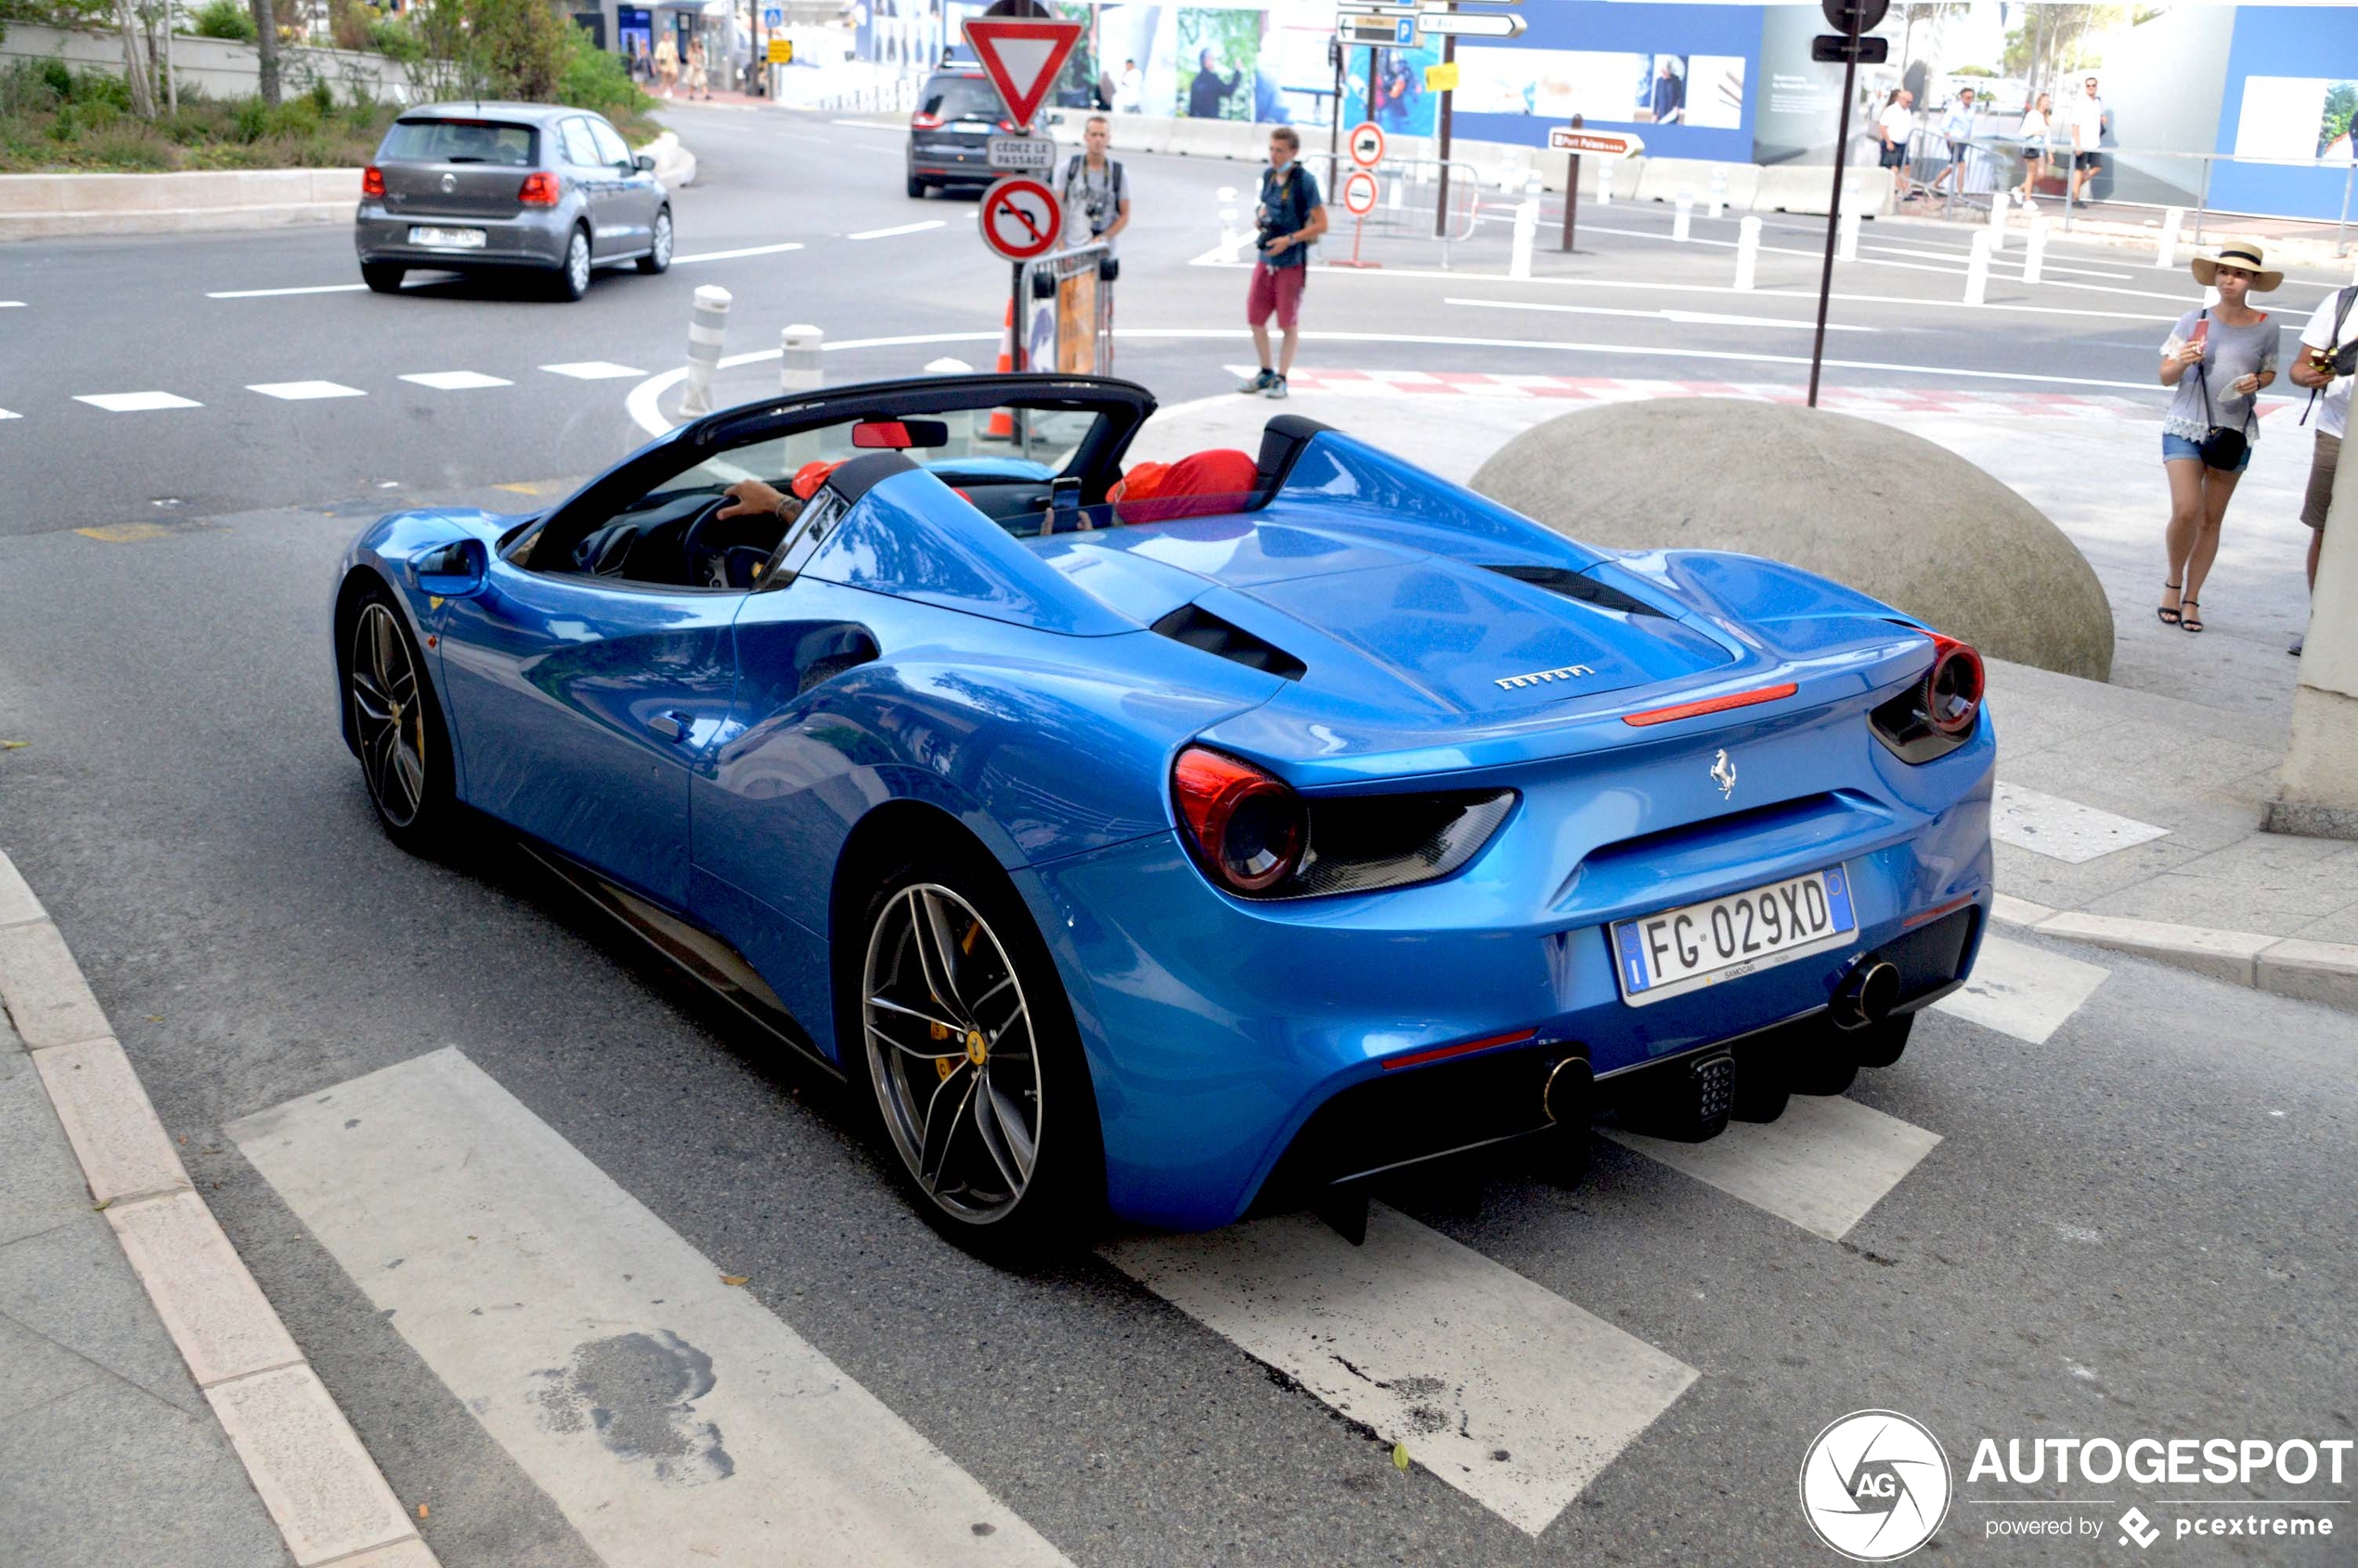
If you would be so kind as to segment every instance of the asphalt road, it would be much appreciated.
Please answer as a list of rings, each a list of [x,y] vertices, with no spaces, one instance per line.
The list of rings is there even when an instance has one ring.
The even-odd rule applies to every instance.
[[[0,431],[0,840],[63,926],[198,1182],[288,1324],[451,1568],[595,1563],[598,1522],[457,1392],[413,1311],[383,1306],[391,1268],[336,1240],[365,1188],[294,1197],[242,1152],[243,1118],[356,1090],[352,1081],[454,1047],[534,1120],[1058,1550],[1080,1564],[1831,1562],[1802,1524],[1794,1477],[1818,1430],[1852,1409],[1896,1407],[1940,1434],[1957,1469],[1955,1505],[1932,1549],[2039,1564],[2090,1547],[1988,1536],[1993,1522],[2071,1512],[2109,1521],[2133,1502],[2159,1519],[2264,1502],[2346,1517],[2358,1483],[2182,1488],[1967,1481],[1963,1464],[1979,1438],[2352,1436],[2353,1029],[2348,1016],[2108,956],[2017,941],[1978,1015],[1926,1014],[1901,1066],[1863,1076],[1842,1115],[1910,1149],[1839,1240],[1794,1220],[1815,1177],[1748,1189],[1600,1138],[1587,1180],[1566,1191],[1513,1173],[1406,1181],[1385,1195],[1413,1238],[1471,1279],[1510,1270],[1553,1312],[1609,1328],[1694,1375],[1632,1421],[1629,1442],[1534,1533],[1417,1437],[1407,1470],[1319,1389],[1105,1256],[1027,1275],[981,1266],[913,1217],[824,1085],[750,1036],[497,845],[458,866],[408,859],[379,834],[336,723],[322,617],[332,559],[382,493],[524,499],[488,486],[590,472],[628,447],[627,380],[575,381],[538,368],[597,358],[653,372],[677,364],[691,289],[710,280],[737,292],[732,348],[767,346],[778,324],[810,318],[838,340],[992,330],[1002,285],[966,230],[972,203],[904,200],[894,135],[824,121],[678,112],[710,183],[681,197],[681,253],[795,241],[805,249],[605,279],[576,307],[454,287],[214,300],[214,292],[351,281],[342,231],[12,248]],[[1724,281],[1725,253],[1643,236],[1667,218],[1638,212],[1600,253],[1545,269],[1593,283],[1325,276],[1311,296],[1320,361],[1381,367],[1790,381],[1807,337],[1783,326],[1446,305],[1449,297],[1803,317],[1805,303],[1669,292]],[[1963,312],[1946,265],[1858,270],[1847,358],[1916,368],[1872,375],[2135,380],[2188,286],[2112,261],[2124,292],[2069,297],[2123,318]],[[1200,256],[1229,166],[1140,159],[1144,215],[1125,255],[1124,327],[1229,329],[1242,279]],[[1545,1364],[1516,1341],[1466,1347],[1496,1387],[1536,1387],[1577,1432],[1613,1367]],[[1125,337],[1121,365],[1173,402],[1220,389],[1236,341]],[[2185,1562],[2346,1562],[2340,1541],[2164,1545]],[[909,343],[843,353],[830,376],[908,369],[943,349]],[[108,415],[76,396],[152,388],[202,407]],[[279,403],[248,384],[329,378],[366,396]],[[515,384],[441,393],[397,378],[458,369]],[[1848,1186],[1868,1152],[1834,1135],[1812,1149]],[[623,1464],[615,1489],[638,1497],[658,1466]],[[939,217],[946,227],[862,240],[850,236]],[[1485,1419],[1483,1389],[1436,1394]]]

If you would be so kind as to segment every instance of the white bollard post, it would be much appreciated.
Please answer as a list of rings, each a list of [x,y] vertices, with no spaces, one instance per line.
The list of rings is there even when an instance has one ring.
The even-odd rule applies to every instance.
[[[1614,162],[1609,155],[1599,160],[1597,203],[1600,206],[1610,206],[1613,202],[1613,173]]]
[[[1515,210],[1509,277],[1518,279],[1527,279],[1531,275],[1532,258],[1537,225],[1538,201],[1535,195],[1527,195]]]
[[[2157,240],[2156,256],[2153,264],[2156,268],[2168,270],[2175,268],[2175,252],[2181,234],[2183,217],[2183,209],[2172,206],[2165,209]]]
[[[1691,193],[1683,188],[1676,193],[1673,237],[1674,242],[1687,242],[1691,237],[1691,221],[1693,202]]]
[[[2041,282],[2044,251],[2047,239],[2048,220],[2035,214],[2031,217],[2025,247],[2023,282],[2034,286]]]
[[[1762,221],[1758,216],[1748,214],[1740,221],[1733,287],[1738,291],[1748,292],[1754,289],[1757,258],[1762,232]]]
[[[2009,192],[2000,190],[1993,192],[1989,218],[1989,239],[1993,253],[2003,253],[2006,232]]]
[[[1837,259],[1846,262],[1855,262],[1858,258],[1858,252],[1861,225],[1861,214],[1854,208],[1844,213],[1837,228]]]
[[[1985,303],[1991,253],[1990,235],[1985,230],[1974,234],[1965,279],[1963,300],[1966,305],[1978,305]]]
[[[781,335],[780,390],[789,395],[821,389],[824,383],[821,359],[823,330],[815,325],[797,323],[783,328]]]
[[[711,382],[720,356],[732,296],[726,289],[707,284],[695,289],[689,338],[686,386],[680,406],[683,414],[698,416],[712,411]]]
[[[1715,167],[1710,177],[1708,215],[1715,220],[1721,218],[1725,211],[1728,182],[1728,174],[1724,168]]]

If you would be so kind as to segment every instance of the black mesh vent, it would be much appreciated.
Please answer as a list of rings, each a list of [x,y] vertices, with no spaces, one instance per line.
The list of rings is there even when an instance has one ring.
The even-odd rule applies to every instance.
[[[1665,613],[1653,606],[1582,573],[1557,566],[1510,564],[1492,565],[1485,568],[1561,595],[1619,613],[1662,616]]]
[[[1169,614],[1153,623],[1152,629],[1157,633],[1231,661],[1289,680],[1299,680],[1307,669],[1301,660],[1248,631],[1191,603]]]

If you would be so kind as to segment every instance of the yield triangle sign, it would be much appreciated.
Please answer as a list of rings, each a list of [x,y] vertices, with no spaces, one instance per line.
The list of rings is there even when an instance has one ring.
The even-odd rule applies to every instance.
[[[1028,127],[1081,35],[1084,24],[1077,20],[1043,18],[980,17],[965,22],[965,35],[1017,125]]]

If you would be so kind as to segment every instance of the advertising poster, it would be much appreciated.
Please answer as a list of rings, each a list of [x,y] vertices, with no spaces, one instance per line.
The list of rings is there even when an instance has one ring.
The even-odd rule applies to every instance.
[[[1177,8],[1177,62],[1173,114],[1184,118],[1253,121],[1260,38],[1267,13],[1258,10],[1185,6]]]
[[[1561,122],[1576,111],[1591,122],[1688,125],[1723,130],[1742,127],[1746,60],[1741,56],[1535,49],[1462,45],[1457,56],[1462,71],[1456,106],[1462,112],[1518,114]]]
[[[2239,157],[2351,162],[2353,112],[2358,112],[2358,80],[2252,76],[2246,80],[2235,149]]]
[[[1437,126],[1438,94],[1426,86],[1425,71],[1442,60],[1438,47],[1428,46],[1406,49],[1381,49],[1374,52],[1376,76],[1371,88],[1367,80],[1368,50],[1350,50],[1346,70],[1345,119],[1350,123],[1371,118],[1388,133],[1419,136],[1433,136]],[[1461,94],[1456,101],[1462,108],[1465,101]],[[1461,46],[1458,56],[1462,60],[1467,51]]]

